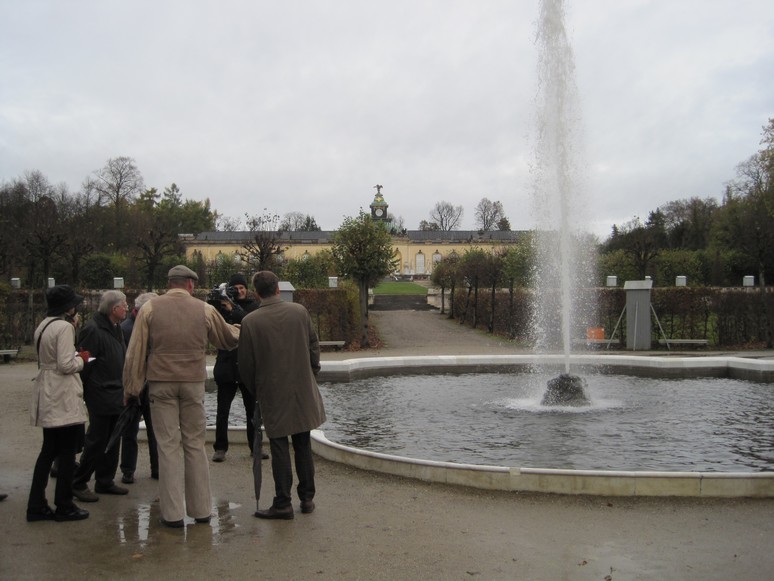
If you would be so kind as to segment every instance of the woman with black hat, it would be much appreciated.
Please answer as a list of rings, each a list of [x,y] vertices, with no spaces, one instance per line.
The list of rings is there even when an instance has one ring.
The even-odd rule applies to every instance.
[[[75,352],[75,328],[78,318],[75,308],[84,300],[69,285],[57,285],[46,292],[48,308],[46,317],[35,330],[34,339],[37,347],[39,371],[35,382],[31,405],[31,424],[43,427],[43,444],[34,469],[27,509],[27,520],[31,522],[45,520],[68,521],[86,519],[90,514],[74,504],[72,486],[77,447],[87,415],[83,397],[83,387],[79,374],[90,357],[88,351]],[[45,492],[51,467],[54,459],[58,459],[58,475],[55,493],[56,512],[51,509],[46,499]]]

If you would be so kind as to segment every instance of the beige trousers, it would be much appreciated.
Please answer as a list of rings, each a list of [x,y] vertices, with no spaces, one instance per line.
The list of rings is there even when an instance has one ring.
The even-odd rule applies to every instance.
[[[149,393],[153,426],[156,437],[159,460],[159,488],[161,516],[166,521],[182,520],[186,514],[193,518],[202,518],[210,516],[212,507],[208,460],[205,448],[206,417],[204,407],[204,382],[149,382]]]

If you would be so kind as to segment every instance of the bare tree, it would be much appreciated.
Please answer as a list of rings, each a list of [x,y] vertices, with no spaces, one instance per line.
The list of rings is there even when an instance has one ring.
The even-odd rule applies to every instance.
[[[436,203],[433,209],[430,213],[430,217],[433,222],[438,225],[438,229],[442,231],[450,231],[458,228],[462,219],[463,213],[463,206],[453,206],[450,202],[442,201]]]
[[[280,242],[280,235],[278,231],[279,215],[271,214],[264,208],[264,214],[252,216],[245,215],[247,225],[250,231],[250,240],[243,245],[239,255],[244,260],[255,270],[273,270],[282,265],[279,261],[280,256],[285,249]]]
[[[32,226],[25,244],[28,249],[30,259],[29,270],[29,280],[33,280],[36,267],[40,266],[45,289],[45,282],[49,276],[56,252],[65,240],[65,234],[62,227],[57,206],[55,202],[51,197],[44,195],[33,202],[31,216]]]
[[[145,188],[142,176],[133,159],[128,157],[110,158],[104,167],[94,172],[95,177],[91,185],[100,197],[107,200],[115,207],[125,202],[129,202],[142,192]]]
[[[142,176],[133,159],[128,157],[110,158],[104,167],[94,172],[94,180],[88,185],[96,191],[99,201],[107,201],[113,206],[114,212],[113,230],[109,233],[115,248],[126,248],[127,242],[123,236],[123,223],[122,214],[124,207],[145,190]]]
[[[40,200],[45,197],[53,199],[54,189],[51,185],[47,177],[39,170],[31,170],[24,173],[24,183],[26,187],[28,198],[31,202],[36,203]]]
[[[404,234],[406,229],[404,220],[402,216],[396,216],[392,213],[388,213],[386,222],[389,230],[392,235],[399,235]]]
[[[501,202],[497,201],[492,201],[484,196],[475,208],[475,221],[476,225],[480,230],[487,231],[493,230],[505,216],[503,207]]]
[[[242,226],[241,223],[241,219],[217,214],[216,219],[216,230],[224,232],[235,232],[240,230]]]
[[[305,220],[305,215],[300,212],[294,211],[285,214],[282,219],[279,226],[279,231],[297,231],[303,228]]]
[[[284,232],[300,232],[319,231],[321,230],[317,224],[313,216],[307,214],[303,214],[299,212],[290,212],[285,214],[279,226],[279,231]]]

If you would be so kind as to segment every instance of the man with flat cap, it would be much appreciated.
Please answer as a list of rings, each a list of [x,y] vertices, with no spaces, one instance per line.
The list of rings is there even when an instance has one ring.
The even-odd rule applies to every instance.
[[[169,269],[167,293],[148,302],[139,310],[128,347],[123,377],[125,401],[139,396],[147,379],[152,419],[158,448],[160,505],[163,524],[175,528],[184,527],[184,515],[194,518],[197,523],[209,523],[211,514],[211,497],[208,460],[205,448],[206,417],[203,404],[206,373],[206,351],[209,342],[219,349],[233,349],[238,345],[239,329],[227,323],[214,307],[192,296],[198,275],[182,264]]]

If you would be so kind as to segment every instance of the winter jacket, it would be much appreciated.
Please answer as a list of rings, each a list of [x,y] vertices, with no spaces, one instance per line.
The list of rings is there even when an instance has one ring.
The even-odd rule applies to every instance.
[[[84,368],[83,360],[76,355],[75,340],[75,330],[72,324],[61,317],[45,317],[34,333],[35,344],[39,346],[38,356],[39,372],[35,379],[30,408],[31,425],[47,428],[61,427],[85,423],[88,417],[83,398],[83,386],[78,373]]]
[[[307,309],[299,304],[282,301],[278,295],[261,300],[260,308],[245,317],[242,322],[238,353],[241,377],[248,390],[255,395],[261,410],[266,433],[269,438],[276,438],[312,430],[320,426],[326,419],[323,402],[315,378],[320,369],[320,353],[319,342]]]
[[[94,361],[87,363],[81,374],[84,387],[85,401],[90,414],[99,415],[119,415],[123,408],[123,393],[122,376],[126,350],[121,325],[113,324],[107,316],[97,312],[91,320],[84,326],[78,337],[79,348],[89,351]]]

